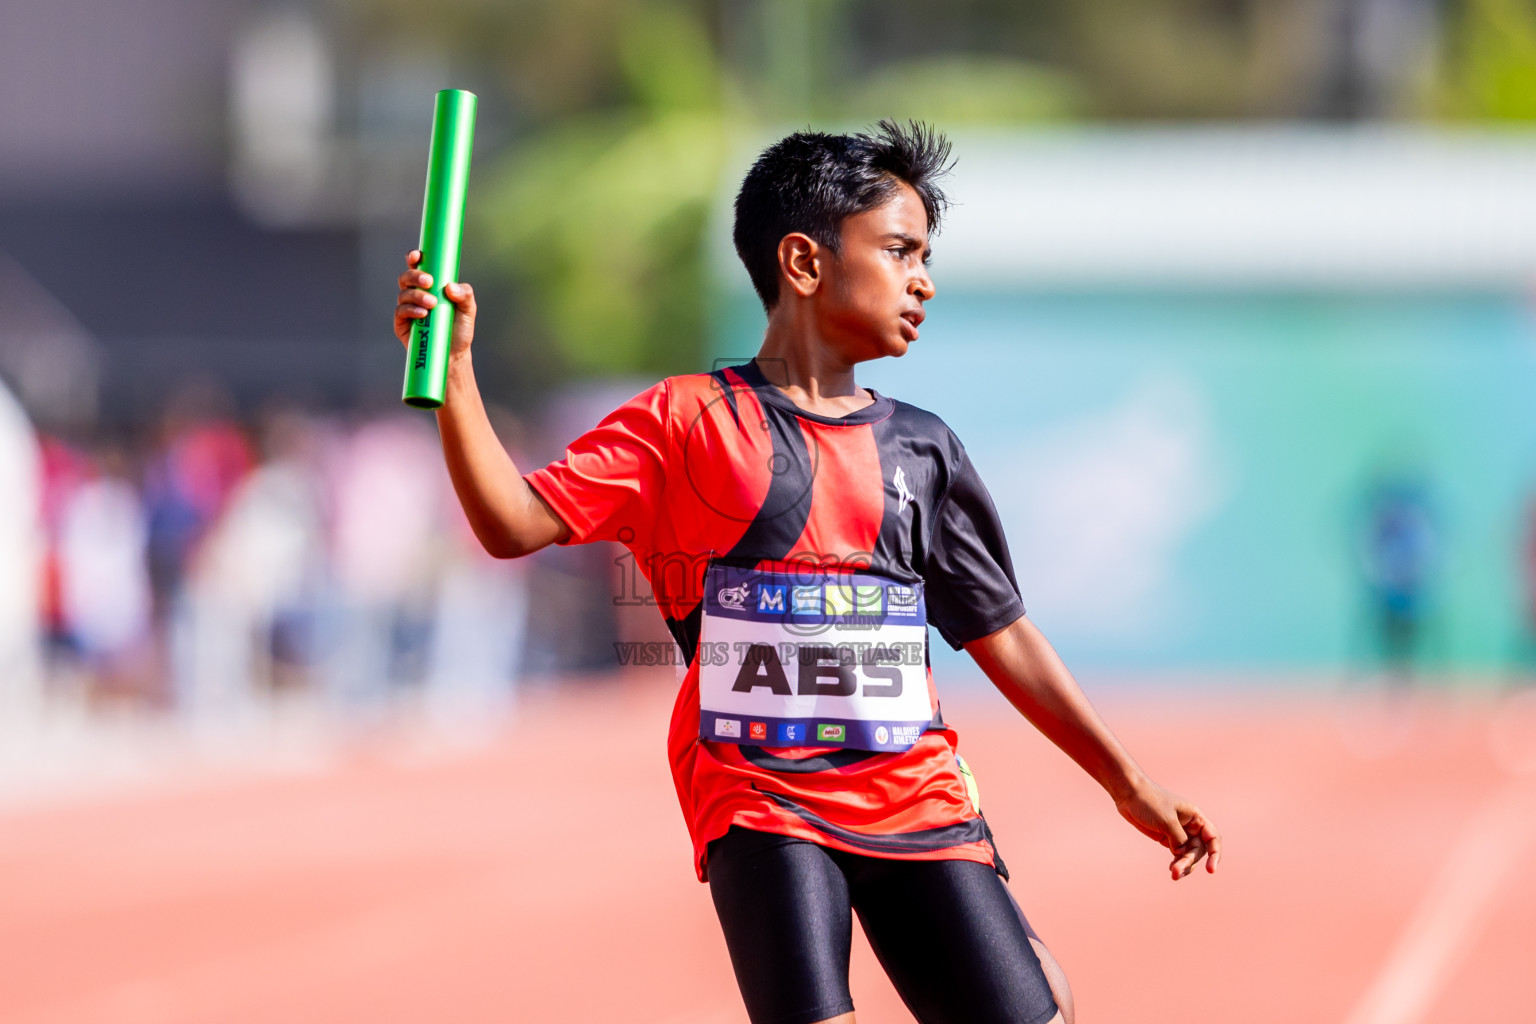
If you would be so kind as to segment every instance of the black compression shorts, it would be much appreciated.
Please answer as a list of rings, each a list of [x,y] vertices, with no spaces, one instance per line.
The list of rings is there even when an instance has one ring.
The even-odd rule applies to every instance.
[[[708,881],[751,1024],[808,1024],[854,1010],[848,983],[852,910],[856,911],[871,946],[907,1006],[921,1024],[1044,1024],[1058,1012],[1022,912],[995,870],[984,863],[959,860],[921,861],[885,859],[851,854],[790,837],[733,827],[708,847]]]

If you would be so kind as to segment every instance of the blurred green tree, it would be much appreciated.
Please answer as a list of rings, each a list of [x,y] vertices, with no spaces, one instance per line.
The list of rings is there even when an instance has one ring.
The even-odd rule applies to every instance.
[[[1529,0],[1463,0],[1455,12],[1447,48],[1448,68],[1438,106],[1443,113],[1458,119],[1504,121],[1536,121],[1536,4]]]
[[[1089,109],[1088,97],[1077,79],[1069,72],[1011,58],[986,55],[954,54],[914,58],[881,67],[838,100],[845,117],[867,123],[883,118],[925,121],[947,127],[1013,125],[1025,123],[1064,121],[1081,115]]]
[[[705,292],[703,235],[725,152],[724,83],[711,42],[698,15],[678,4],[651,2],[635,5],[624,16],[614,40],[624,99],[610,108],[575,114],[521,140],[488,174],[479,210],[504,268],[529,287],[567,369],[577,374],[665,373],[695,368],[701,356]]]

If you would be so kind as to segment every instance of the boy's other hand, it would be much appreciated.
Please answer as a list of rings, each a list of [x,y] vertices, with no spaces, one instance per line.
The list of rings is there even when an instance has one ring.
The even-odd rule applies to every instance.
[[[1117,808],[1123,817],[1149,838],[1169,848],[1174,856],[1170,865],[1171,877],[1176,881],[1188,875],[1202,858],[1206,859],[1207,873],[1215,873],[1221,854],[1221,836],[1195,805],[1148,780],[1133,789],[1129,795],[1117,801]]]
[[[423,256],[419,250],[412,250],[407,256],[407,270],[398,278],[399,290],[394,321],[395,334],[408,349],[415,320],[423,319],[437,303],[437,298],[427,291],[433,284],[431,276],[417,268]],[[476,310],[476,304],[472,286],[466,283],[450,283],[444,287],[444,295],[455,306],[455,313],[450,354],[457,357],[467,351],[472,343]]]

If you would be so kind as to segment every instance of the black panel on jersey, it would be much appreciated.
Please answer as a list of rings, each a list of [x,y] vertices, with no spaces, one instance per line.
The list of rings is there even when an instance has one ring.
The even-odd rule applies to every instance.
[[[723,370],[716,369],[708,375],[713,378],[732,414],[734,423],[739,430],[742,426],[735,389]]]
[[[666,625],[683,652],[685,667],[690,667],[697,651],[701,630],[703,602],[699,601],[683,618],[679,619],[663,616]]]
[[[795,416],[770,403],[760,402],[773,445],[773,468],[768,491],[757,514],[725,558],[735,560],[784,559],[803,532],[810,516],[816,456],[809,448]]]
[[[924,574],[928,620],[954,649],[1005,627],[1023,615],[1025,610],[1019,592],[1004,532],[988,492],[962,448],[961,461],[938,510]]]
[[[872,425],[884,483],[885,506],[873,556],[872,570],[907,583],[922,578],[938,499],[947,489],[960,446],[938,416],[897,400],[891,416]],[[903,506],[897,482],[897,470],[910,500]]]

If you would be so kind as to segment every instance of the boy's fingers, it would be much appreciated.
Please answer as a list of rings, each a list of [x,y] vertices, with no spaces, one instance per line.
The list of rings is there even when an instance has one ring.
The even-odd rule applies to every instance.
[[[423,255],[420,250],[413,249],[407,255],[406,259],[409,267],[414,268],[421,262]]]
[[[397,307],[397,313],[401,316],[408,318],[418,319],[426,317],[430,311],[422,306],[403,304]]]
[[[1175,880],[1187,876],[1192,868],[1205,853],[1204,844],[1197,839],[1191,847],[1182,851],[1171,864],[1171,870]]]
[[[401,289],[414,287],[429,288],[432,283],[431,275],[421,271],[409,270],[399,275],[398,284]]]
[[[1198,837],[1191,839],[1188,843],[1178,848],[1174,851],[1177,861],[1189,864],[1195,863],[1208,849]]]
[[[1176,858],[1170,866],[1175,880],[1187,876],[1203,856],[1206,862],[1206,871],[1212,875],[1216,872],[1221,850],[1221,840],[1219,834],[1202,818],[1198,823],[1198,830],[1194,827],[1197,823],[1191,822],[1189,842],[1175,850]]]
[[[1215,873],[1221,854],[1221,837],[1208,824],[1202,834],[1203,840],[1208,850],[1207,869],[1208,873]]]
[[[457,305],[468,305],[472,303],[474,298],[473,288],[468,283],[456,283],[445,284],[443,291],[445,296]]]
[[[1210,855],[1207,864],[1207,871],[1214,873],[1216,863],[1219,859],[1221,846],[1221,836],[1197,808],[1191,808],[1192,812],[1187,821],[1188,831],[1192,838],[1197,838]]]
[[[416,288],[403,290],[398,299],[397,305],[409,305],[423,306],[429,309],[437,305],[438,299],[429,292]]]
[[[1214,830],[1198,807],[1189,803],[1180,801],[1176,810],[1176,816],[1181,833],[1186,837],[1193,837],[1198,836],[1208,843],[1215,835]]]

